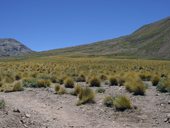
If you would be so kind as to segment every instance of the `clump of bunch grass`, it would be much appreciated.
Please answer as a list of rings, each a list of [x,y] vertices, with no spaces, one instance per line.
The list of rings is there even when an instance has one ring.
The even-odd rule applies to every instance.
[[[13,76],[9,75],[10,76],[6,76],[5,79],[5,83],[13,83],[15,80]]]
[[[57,77],[55,75],[51,75],[50,77],[50,81],[53,83],[57,83]]]
[[[37,87],[39,88],[44,87],[45,88],[50,86],[50,81],[46,79],[38,79],[37,82]]]
[[[81,92],[82,90],[82,88],[78,83],[74,88],[74,92],[77,97]]]
[[[79,101],[78,100],[77,105],[86,104],[84,103],[94,102],[95,94],[95,93],[91,88],[87,87],[83,88],[82,87],[80,94],[78,95]]]
[[[16,82],[15,84],[14,82],[13,90],[11,91],[23,91],[24,89],[21,82]]]
[[[113,77],[113,76],[109,78],[110,86],[117,85],[118,85],[118,81],[117,81],[116,77]]]
[[[85,75],[82,74],[76,78],[76,82],[86,82],[86,78]]]
[[[58,85],[55,85],[55,92],[57,93],[60,89],[60,85],[56,84]]]
[[[67,78],[64,80],[64,84],[66,88],[74,88],[74,83],[73,79],[69,78]]]
[[[3,85],[3,82],[1,80],[0,83],[0,89]]]
[[[0,99],[0,109],[4,109],[5,107],[5,100],[4,99]]]
[[[74,86],[74,90],[70,91],[70,94],[76,96],[77,96],[81,93],[82,89],[82,87],[78,84]]]
[[[152,85],[155,86],[157,86],[160,80],[160,77],[158,75],[154,75],[156,76],[152,77],[151,82],[152,80]]]
[[[36,88],[37,86],[37,79],[33,78],[29,78],[31,77],[27,78],[24,78],[22,81],[24,87],[29,87]]]
[[[20,80],[22,77],[23,76],[19,73],[15,75],[15,80]]]
[[[98,93],[105,93],[105,89],[100,87],[101,88],[97,88],[96,91]]]
[[[113,97],[112,96],[108,96],[104,98],[103,104],[108,107],[113,107]]]
[[[170,80],[166,78],[162,78],[159,82],[157,86],[157,90],[163,93],[169,92],[170,94]]]
[[[92,77],[90,80],[90,87],[100,87],[101,83],[100,85],[100,80],[96,77]]]
[[[130,99],[125,96],[118,96],[114,98],[113,103],[113,104],[116,109],[116,110],[121,111],[123,111],[127,109],[131,109],[132,107]]]
[[[141,79],[141,80],[146,81],[150,81],[152,77],[150,73],[148,72],[142,72],[144,73],[140,73],[140,75],[139,75]]]
[[[107,76],[103,74],[101,75],[100,76],[100,80],[104,81],[107,80]]]
[[[56,85],[55,88],[56,95],[57,94],[62,95],[66,93],[66,91],[64,87],[60,85]]]
[[[125,80],[123,73],[122,75],[120,75],[116,76],[117,81],[119,86],[124,86]]]
[[[146,88],[143,82],[138,78],[131,78],[127,80],[125,84],[126,90],[133,93],[135,95],[145,95]]]

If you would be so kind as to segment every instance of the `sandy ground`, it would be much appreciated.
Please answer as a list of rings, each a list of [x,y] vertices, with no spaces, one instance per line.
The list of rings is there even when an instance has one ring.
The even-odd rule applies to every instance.
[[[120,87],[116,86],[109,87],[108,85],[102,85],[107,91],[103,94],[97,94],[95,99],[96,103],[92,104],[87,104],[76,107],[77,97],[73,96],[69,94],[60,95],[54,94],[53,90],[48,88],[44,88],[38,89],[28,88],[23,91],[19,92],[4,93],[0,92],[0,99],[4,99],[6,102],[6,107],[4,110],[0,110],[0,127],[3,128],[170,128],[170,122],[166,121],[169,113],[170,115],[170,95],[165,93],[161,93],[157,92],[155,87],[149,85],[145,96],[134,96],[127,92],[124,87]],[[103,100],[105,96],[111,95],[115,96],[120,94],[129,96],[132,101],[133,105],[137,106],[137,109],[127,110],[123,112],[118,112],[111,108],[105,107],[103,104]]]

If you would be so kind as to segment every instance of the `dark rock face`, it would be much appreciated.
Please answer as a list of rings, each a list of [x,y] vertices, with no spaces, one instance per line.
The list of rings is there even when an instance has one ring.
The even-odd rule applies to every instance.
[[[28,48],[24,45],[18,41],[14,39],[6,38],[8,39],[0,39],[0,57],[14,56],[18,56],[28,54],[33,52],[32,50]]]

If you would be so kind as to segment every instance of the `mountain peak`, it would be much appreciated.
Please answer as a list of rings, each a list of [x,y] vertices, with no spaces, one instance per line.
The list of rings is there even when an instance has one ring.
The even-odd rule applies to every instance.
[[[0,57],[13,56],[18,56],[28,54],[28,53],[32,53],[33,51],[24,45],[20,42],[15,39],[11,38],[1,38],[0,41]]]

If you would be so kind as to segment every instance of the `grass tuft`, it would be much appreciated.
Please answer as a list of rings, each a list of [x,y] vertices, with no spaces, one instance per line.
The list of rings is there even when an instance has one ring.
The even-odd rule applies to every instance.
[[[85,87],[84,89],[83,87],[78,97],[79,98],[79,102],[78,100],[77,105],[86,104],[84,103],[94,102],[95,94],[93,90],[88,87]]]

